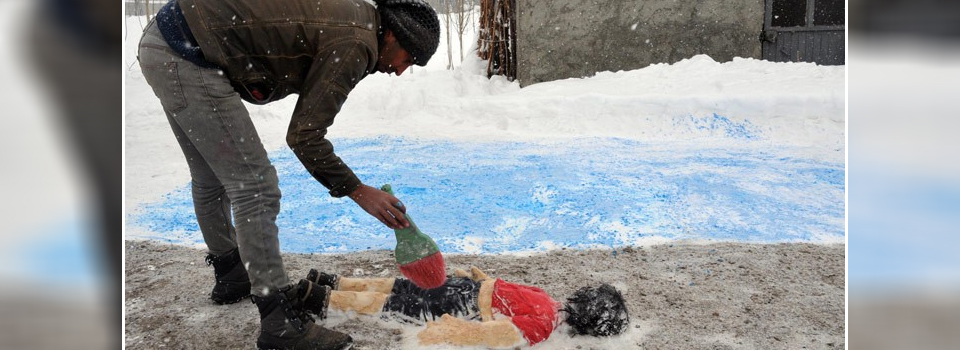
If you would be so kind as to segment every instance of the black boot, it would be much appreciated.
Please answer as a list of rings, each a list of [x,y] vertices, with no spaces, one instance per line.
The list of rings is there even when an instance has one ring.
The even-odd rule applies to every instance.
[[[211,293],[211,299],[218,304],[230,304],[235,303],[245,298],[250,295],[251,285],[247,272],[240,258],[238,249],[234,249],[226,254],[219,256],[208,254],[206,258],[207,265],[214,265],[216,283]]]
[[[338,276],[335,274],[329,274],[319,271],[315,269],[310,269],[305,279],[316,284],[328,286],[332,289],[337,290]]]
[[[304,310],[310,312],[321,319],[326,318],[326,310],[329,304],[329,299],[331,292],[331,287],[324,285],[319,285],[305,279],[301,279],[297,286],[297,295],[302,305]]]
[[[288,286],[265,297],[252,296],[252,300],[258,307],[261,317],[261,331],[257,341],[257,348],[261,350],[340,350],[349,349],[352,345],[352,339],[349,335],[328,329],[315,324],[314,320],[303,311],[302,305],[297,295],[297,289],[292,286]]]

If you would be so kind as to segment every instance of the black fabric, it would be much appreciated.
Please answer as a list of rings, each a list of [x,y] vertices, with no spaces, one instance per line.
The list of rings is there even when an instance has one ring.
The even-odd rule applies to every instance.
[[[395,280],[391,295],[384,304],[383,311],[387,313],[397,313],[421,321],[428,321],[435,320],[445,314],[462,318],[472,319],[479,318],[479,308],[477,300],[481,284],[468,278],[456,277],[449,277],[442,286],[427,290],[418,287],[409,280],[399,278]]]
[[[187,25],[181,8],[176,0],[171,0],[159,10],[156,16],[157,26],[168,45],[184,59],[205,68],[216,68],[216,65],[206,60],[195,38]]]
[[[415,64],[425,66],[438,48],[440,32],[439,20],[434,9],[423,0],[375,0],[384,27],[392,31],[397,38],[400,44],[413,58]]]

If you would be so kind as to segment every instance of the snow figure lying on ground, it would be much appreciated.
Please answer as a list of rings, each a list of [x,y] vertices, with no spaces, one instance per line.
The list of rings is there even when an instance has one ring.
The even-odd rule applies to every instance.
[[[630,321],[621,292],[606,283],[597,287],[583,287],[569,297],[563,306],[540,288],[511,283],[498,279],[492,279],[476,267],[471,267],[470,273],[460,269],[439,288],[423,290],[404,278],[349,278],[310,270],[306,279],[300,280],[297,286],[298,303],[302,303],[303,309],[323,318],[328,308],[341,311],[352,311],[358,314],[392,316],[418,323],[426,322],[426,327],[417,334],[420,345],[447,344],[465,346],[481,346],[493,348],[510,348],[520,345],[534,345],[547,339],[562,322],[568,323],[572,335],[608,336],[622,334]]]

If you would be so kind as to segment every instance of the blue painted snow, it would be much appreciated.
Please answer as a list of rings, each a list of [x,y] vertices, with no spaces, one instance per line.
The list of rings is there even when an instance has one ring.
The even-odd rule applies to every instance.
[[[761,131],[747,120],[743,121],[736,121],[732,120],[727,117],[714,113],[708,117],[701,117],[692,115],[674,118],[673,127],[681,129],[695,130],[701,132],[706,132],[714,134],[719,134],[725,137],[733,139],[750,140],[756,140],[760,138]]]
[[[849,179],[857,183],[856,191],[850,193],[848,262],[850,293],[879,293],[892,292],[898,289],[914,290],[918,287],[957,288],[960,284],[960,256],[957,252],[958,240],[957,229],[960,225],[960,187],[951,172],[934,172],[923,168],[894,167],[887,163],[882,164],[872,163],[869,156],[857,158],[856,170]]]
[[[415,222],[447,252],[482,253],[537,251],[559,247],[582,248],[599,246],[614,247],[642,243],[651,239],[695,239],[747,242],[841,242],[844,235],[844,165],[784,156],[777,149],[752,147],[715,149],[645,143],[620,139],[583,139],[558,143],[424,141],[391,137],[334,140],[337,150],[362,180],[374,187],[389,182]],[[393,231],[383,226],[348,199],[335,199],[309,175],[290,151],[285,149],[271,154],[281,180],[282,207],[278,222],[283,252],[340,252],[394,248]],[[188,185],[167,195],[164,201],[144,206],[130,221],[157,234],[150,238],[177,243],[201,243]],[[707,123],[704,128],[720,127],[740,139],[753,137],[749,128],[738,129]],[[714,118],[712,123],[723,123],[724,118]]]
[[[54,220],[41,227],[31,230],[26,238],[19,239],[1,248],[0,252],[4,257],[3,262],[9,270],[5,271],[23,278],[49,285],[66,286],[75,292],[85,289],[97,287],[103,284],[104,274],[102,270],[104,262],[115,263],[107,260],[108,255],[104,246],[100,245],[102,241],[101,234],[94,226],[80,218],[69,215],[61,220]]]

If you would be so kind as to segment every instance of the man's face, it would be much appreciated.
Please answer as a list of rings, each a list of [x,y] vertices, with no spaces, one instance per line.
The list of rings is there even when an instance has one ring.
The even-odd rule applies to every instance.
[[[394,73],[399,76],[410,66],[413,64],[413,58],[405,49],[401,47],[398,41],[391,30],[387,30],[384,34],[383,43],[381,44],[377,66],[377,71],[389,74]]]

